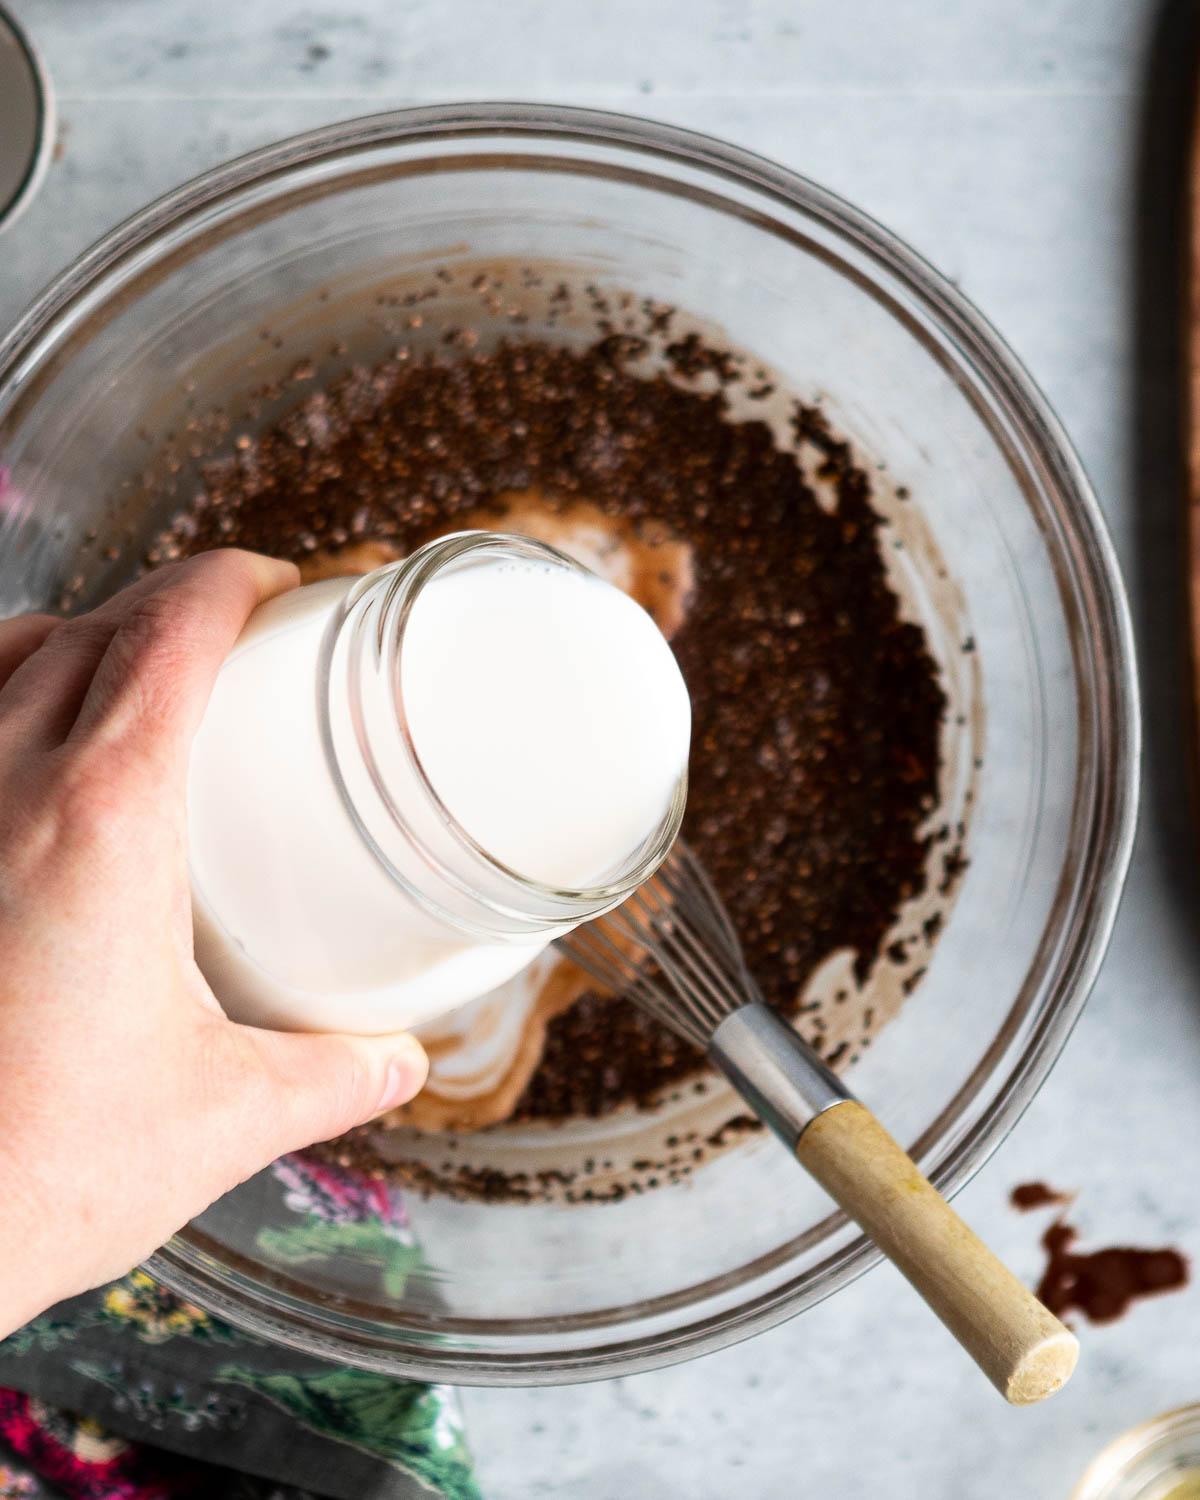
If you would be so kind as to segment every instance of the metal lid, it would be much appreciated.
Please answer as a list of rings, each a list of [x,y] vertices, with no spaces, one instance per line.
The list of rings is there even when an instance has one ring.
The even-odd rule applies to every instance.
[[[49,81],[27,39],[10,16],[0,8],[0,229],[10,223],[31,199],[47,170],[53,145],[54,129],[53,104]]]

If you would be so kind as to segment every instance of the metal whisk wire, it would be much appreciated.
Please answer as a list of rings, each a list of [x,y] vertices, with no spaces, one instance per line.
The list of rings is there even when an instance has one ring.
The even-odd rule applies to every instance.
[[[760,990],[747,969],[735,929],[698,858],[679,840],[657,874],[617,909],[559,939],[557,946],[584,970],[615,993],[625,995],[701,1050],[706,1050],[718,1026],[733,1010],[763,1001]]]

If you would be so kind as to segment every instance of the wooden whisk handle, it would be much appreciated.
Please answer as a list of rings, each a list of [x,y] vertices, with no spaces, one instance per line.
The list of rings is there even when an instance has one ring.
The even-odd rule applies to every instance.
[[[1072,1374],[1078,1355],[1078,1341],[969,1229],[901,1147],[861,1103],[847,1099],[824,1110],[804,1128],[795,1151],[800,1162],[901,1271],[1009,1402],[1020,1405],[1036,1403],[1058,1390]]]

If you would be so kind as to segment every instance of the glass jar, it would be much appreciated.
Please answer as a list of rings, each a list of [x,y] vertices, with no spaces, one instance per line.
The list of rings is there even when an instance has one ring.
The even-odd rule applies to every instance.
[[[1200,1403],[1173,1410],[1133,1428],[1114,1441],[1092,1462],[1072,1495],[1072,1500],[1200,1500]]]
[[[226,1009],[239,1020],[265,1025],[378,1032],[410,1026],[487,992],[519,971],[556,936],[618,904],[657,869],[678,832],[686,794],[686,768],[681,769],[661,818],[596,886],[556,889],[506,866],[459,824],[429,779],[410,732],[401,671],[408,621],[421,592],[437,577],[487,564],[517,560],[591,576],[580,564],[543,543],[491,533],[461,533],[431,542],[408,558],[360,578],[331,579],[281,596],[256,611],[222,671],[193,750],[189,795],[190,848],[197,961]]]

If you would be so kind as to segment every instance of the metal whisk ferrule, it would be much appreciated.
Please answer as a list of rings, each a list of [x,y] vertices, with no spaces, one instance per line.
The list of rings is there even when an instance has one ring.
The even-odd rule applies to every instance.
[[[784,1020],[769,1009],[747,968],[734,927],[700,862],[681,840],[655,876],[620,907],[558,940],[557,947],[608,989],[627,996],[705,1054],[726,1075],[756,1113],[793,1150],[805,1128],[826,1109],[851,1097],[827,1065]]]

